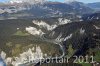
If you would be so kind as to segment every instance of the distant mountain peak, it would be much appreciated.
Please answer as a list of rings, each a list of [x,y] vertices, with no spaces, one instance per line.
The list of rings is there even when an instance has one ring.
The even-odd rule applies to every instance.
[[[75,0],[65,0],[65,3],[69,3],[67,4],[77,1]]]
[[[45,0],[11,0],[8,2],[12,4],[19,3],[25,3],[34,4],[41,3],[41,4],[47,1]]]
[[[66,4],[72,4],[76,5],[74,4],[79,5],[77,4],[81,5],[85,5],[83,4],[85,3],[77,1],[73,1]]]

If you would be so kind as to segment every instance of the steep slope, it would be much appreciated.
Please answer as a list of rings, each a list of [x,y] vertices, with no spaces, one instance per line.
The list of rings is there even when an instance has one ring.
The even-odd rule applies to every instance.
[[[99,57],[96,51],[99,53],[100,53],[100,19],[96,20],[92,20],[92,21],[90,20],[78,22],[66,23],[68,24],[61,25],[57,27],[49,33],[47,34],[42,35],[43,40],[46,40],[47,42],[51,42],[55,44],[61,45],[63,50],[65,54],[64,56],[69,56],[73,58],[74,55],[80,56],[81,55],[83,56],[88,55],[92,55],[97,58],[94,60],[97,61]],[[52,64],[50,63],[51,64],[46,64],[48,65]],[[92,50],[96,50],[94,51],[92,51]],[[90,48],[91,50],[90,52]]]
[[[82,17],[82,18],[84,21],[88,20],[92,20],[90,21],[95,20],[99,20],[100,18],[100,12],[99,11],[97,12],[88,14],[84,14]]]
[[[72,45],[74,49],[78,49],[83,48],[81,47],[85,45],[85,43],[88,45],[84,47],[91,48],[95,47],[97,41],[94,41],[98,39],[99,41],[100,39],[99,40],[100,34],[100,20],[94,20],[90,21],[86,21],[88,22],[82,21],[84,22],[76,22],[63,25],[59,26],[53,30],[53,31],[46,35],[44,37],[50,41],[52,41],[59,44],[59,43],[63,43],[61,44],[65,46],[64,47],[68,48],[68,45],[71,44],[72,44]],[[83,51],[82,53],[84,53]]]

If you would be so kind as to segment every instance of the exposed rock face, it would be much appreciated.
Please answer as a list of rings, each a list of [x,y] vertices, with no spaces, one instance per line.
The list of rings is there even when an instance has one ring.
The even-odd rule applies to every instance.
[[[6,64],[6,65],[10,65],[10,64],[14,66],[24,65],[22,64],[26,63],[30,63],[30,64],[34,63],[38,63],[40,60],[46,58],[44,57],[48,55],[47,54],[43,54],[43,53],[40,47],[38,46],[36,46],[36,50],[33,46],[33,48],[29,48],[29,50],[20,54],[19,57],[6,57],[6,53],[2,51],[1,53],[1,57]],[[3,64],[5,63],[1,62],[0,63],[1,65],[0,66],[5,66]],[[34,53],[34,51],[35,51],[35,52]]]
[[[43,33],[41,29],[37,30],[36,28],[29,26],[31,27],[26,27],[26,31],[33,35],[37,35],[41,36],[41,35],[45,34],[44,31]]]

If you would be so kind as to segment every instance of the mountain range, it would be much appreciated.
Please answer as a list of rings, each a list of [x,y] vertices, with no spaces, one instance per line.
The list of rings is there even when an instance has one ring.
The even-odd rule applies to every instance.
[[[0,47],[0,62],[2,61],[8,66],[32,66],[32,64],[37,65],[40,61],[36,59],[38,58],[46,60],[43,58],[48,58],[50,57],[55,59],[56,55],[58,60],[64,57],[69,56],[73,60],[72,56],[75,55],[79,56],[80,55],[84,56],[89,55],[93,55],[97,63],[100,62],[100,19],[100,11],[99,11],[92,6],[99,8],[97,5],[88,5],[91,3],[86,4],[81,2],[74,1],[69,3],[53,2],[47,2],[40,4],[41,3],[34,4],[26,3],[17,3],[11,4],[8,3],[4,4],[0,4]],[[31,58],[31,61],[37,61],[37,63],[27,63],[27,62],[31,56],[32,57],[34,56],[35,58]],[[23,61],[23,59],[26,59],[26,61]],[[79,66],[82,66],[80,63]],[[82,65],[85,66],[87,65]]]
[[[97,2],[93,3],[88,3],[87,6],[89,6],[89,7],[98,11],[100,10],[100,2]]]
[[[14,19],[19,18],[43,18],[58,17],[65,17],[66,16],[68,18],[72,19],[74,17],[76,19],[82,18],[81,17],[81,15],[94,12],[94,9],[93,9],[89,7],[85,4],[80,2],[75,1],[75,2],[68,3],[54,2],[47,2],[43,4],[36,4],[32,5],[31,3],[31,5],[27,3],[23,3],[23,4],[18,3],[13,5],[9,4],[9,7],[7,3],[7,6],[4,5],[0,6],[1,19],[6,18],[10,18],[8,19],[12,18],[16,18]]]

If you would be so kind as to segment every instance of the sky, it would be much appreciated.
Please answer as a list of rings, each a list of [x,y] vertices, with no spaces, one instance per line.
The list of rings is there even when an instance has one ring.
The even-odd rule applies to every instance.
[[[91,3],[96,2],[100,2],[100,0],[76,0],[78,1],[86,3]],[[52,1],[58,1],[63,2],[65,0],[49,0]]]
[[[96,2],[100,2],[100,0],[76,0],[78,1],[86,3],[91,3]],[[64,2],[64,0],[48,0],[51,1],[55,1]],[[0,2],[4,2],[9,0],[0,0]]]

